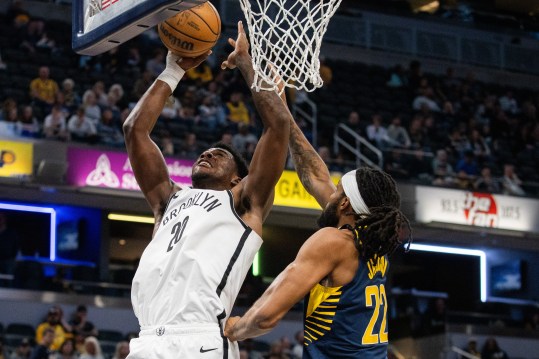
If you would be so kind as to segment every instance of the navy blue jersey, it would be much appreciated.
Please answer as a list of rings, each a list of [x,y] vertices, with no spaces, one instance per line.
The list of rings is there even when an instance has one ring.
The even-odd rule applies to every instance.
[[[368,261],[361,261],[353,280],[349,283],[340,287],[327,287],[317,284],[305,298],[304,321],[304,350],[303,358],[338,358],[385,359],[387,355],[388,336],[387,315],[387,298],[385,286],[387,272],[389,265],[388,258],[384,256],[375,258]]]

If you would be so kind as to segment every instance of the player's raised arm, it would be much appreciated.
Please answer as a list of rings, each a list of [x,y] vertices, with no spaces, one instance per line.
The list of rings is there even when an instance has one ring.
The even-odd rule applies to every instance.
[[[292,118],[290,132],[290,139],[289,143],[290,151],[295,167],[301,182],[307,191],[315,198],[323,209],[328,202],[331,194],[335,192],[336,188],[331,179],[329,171],[327,166],[310,143],[308,141],[301,130]]]
[[[174,187],[174,183],[170,180],[167,166],[160,150],[150,137],[151,132],[169,97],[184,74],[185,70],[196,66],[206,59],[209,52],[196,58],[188,58],[182,59],[168,52],[166,68],[163,72],[141,98],[136,105],[123,125],[126,145],[131,165],[138,183],[156,218],[161,214]]]
[[[289,136],[291,116],[284,103],[275,91],[258,91],[251,89],[252,95],[255,105],[264,125],[263,133],[257,145],[250,164],[248,176],[244,182],[241,194],[242,203],[246,198],[252,209],[259,209],[264,218],[270,208],[267,204],[268,200],[272,199],[273,190],[282,173],[286,161],[288,140]],[[251,58],[248,52],[249,46],[247,38],[241,22],[238,22],[238,37],[236,41],[229,39],[230,44],[236,48],[223,63],[222,67],[234,68],[238,67],[247,83],[252,84],[254,80],[254,71]]]

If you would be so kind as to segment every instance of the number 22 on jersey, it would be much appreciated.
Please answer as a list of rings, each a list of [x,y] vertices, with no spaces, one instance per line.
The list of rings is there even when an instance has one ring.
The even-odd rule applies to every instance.
[[[365,299],[366,307],[374,307],[374,311],[362,338],[362,345],[370,345],[388,342],[387,321],[387,299],[384,285],[380,284],[379,286],[375,285],[367,286],[365,289]],[[381,325],[378,333],[375,333],[375,326],[378,320],[380,313],[380,307],[383,306],[383,315]]]

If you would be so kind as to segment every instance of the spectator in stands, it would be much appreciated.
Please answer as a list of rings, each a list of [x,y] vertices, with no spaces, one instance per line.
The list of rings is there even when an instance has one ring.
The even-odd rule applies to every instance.
[[[57,341],[55,329],[52,327],[45,327],[42,331],[38,341],[36,340],[38,344],[34,349],[32,353],[31,359],[50,359],[54,347],[54,343]],[[60,343],[62,343],[64,339],[62,339]]]
[[[143,95],[153,82],[154,78],[154,76],[151,71],[147,70],[145,70],[140,78],[137,79],[134,85],[132,93],[130,102],[132,101],[136,102]]]
[[[52,55],[53,55],[57,54],[59,50],[57,46],[56,45],[56,41],[45,31],[44,30],[39,39],[35,44],[36,47],[42,49],[47,50]]]
[[[31,138],[39,137],[40,133],[40,127],[39,123],[37,119],[33,113],[33,108],[29,105],[25,105],[22,110],[22,113],[17,124],[17,132],[19,136],[26,137],[33,137]]]
[[[499,98],[498,101],[502,110],[507,113],[510,114],[515,115],[519,113],[520,111],[517,101],[514,97],[513,95],[513,91],[509,90],[507,90],[504,95]]]
[[[105,85],[106,84],[102,81],[96,81],[92,87],[92,91],[94,92],[97,104],[97,105],[102,106],[106,106],[107,104],[107,95]]]
[[[153,53],[153,57],[148,60],[145,67],[147,71],[151,72],[150,73],[154,78],[158,76],[165,68],[165,55],[166,55],[163,49],[161,48],[156,48]]]
[[[439,334],[445,332],[446,319],[447,313],[447,309],[446,302],[444,298],[436,298],[430,302],[425,315],[425,328],[426,334],[431,335]]]
[[[85,339],[84,343],[85,353],[81,355],[79,359],[104,359],[101,348],[100,344],[97,338],[93,336],[90,336]]]
[[[295,342],[292,348],[291,353],[292,359],[301,359],[303,355],[304,337],[304,330],[300,330],[296,332],[294,336]]]
[[[233,146],[232,142],[233,138],[233,136],[231,132],[229,131],[224,131],[222,134],[219,142],[223,143],[230,146]]]
[[[401,124],[401,119],[400,115],[396,115],[392,117],[391,123],[388,127],[387,132],[388,139],[391,146],[401,148],[408,149],[411,145],[411,141],[407,131]]]
[[[13,108],[17,108],[17,101],[10,97],[6,98],[8,99],[5,99],[2,105],[2,110],[0,114],[0,120],[3,121],[7,121],[8,114],[10,113]]]
[[[521,188],[522,182],[515,172],[514,169],[514,165],[509,163],[504,164],[502,183],[503,189],[503,193],[509,195],[514,195],[521,196],[525,195],[525,191]]]
[[[509,358],[505,351],[502,350],[499,346],[495,338],[493,337],[489,337],[483,346],[481,353],[481,359],[509,359]]]
[[[180,100],[172,95],[171,95],[165,104],[165,105],[162,112],[160,117],[166,121],[168,123],[172,120],[176,119],[180,116],[180,112],[182,108],[182,106]]]
[[[437,151],[432,164],[433,167],[434,179],[432,183],[433,185],[446,186],[453,186],[455,183],[455,172],[452,166],[449,162],[447,153],[443,148]]]
[[[457,162],[456,169],[457,172],[462,172],[468,176],[472,177],[476,177],[479,173],[478,167],[474,153],[472,150],[466,150],[460,160]]]
[[[425,152],[418,150],[413,152],[413,156],[410,156],[408,163],[408,170],[411,176],[419,179],[428,183],[431,183],[433,179],[432,164],[430,158],[425,157]]]
[[[205,62],[197,67],[189,69],[185,74],[187,79],[191,81],[197,85],[197,87],[201,87],[210,82],[213,81],[213,74],[211,69],[209,65]]]
[[[97,102],[97,98],[95,92],[92,90],[88,90],[84,92],[82,99],[82,105],[85,110],[85,117],[91,120],[91,121],[96,127],[100,121],[101,117],[101,109]]]
[[[323,82],[323,87],[326,87],[330,85],[332,81],[333,76],[333,72],[331,68],[327,63],[326,58],[324,55],[320,55],[319,59],[320,63],[320,67],[319,72]]]
[[[112,359],[126,359],[130,351],[129,350],[129,342],[125,341],[122,341],[117,343],[114,355],[113,355]]]
[[[197,158],[201,151],[201,147],[198,143],[196,134],[188,131],[185,135],[180,152],[180,156],[189,159],[193,159]]]
[[[424,94],[416,96],[413,102],[412,107],[414,110],[418,111],[422,110],[426,108],[431,111],[436,112],[440,112],[441,108],[435,100],[433,87],[428,87]]]
[[[23,338],[19,343],[15,349],[11,354],[8,359],[28,359],[31,357],[32,353],[32,348],[30,344],[30,342],[28,338]],[[7,359],[7,357],[3,357],[5,358]]]
[[[485,162],[489,162],[492,160],[491,155],[491,150],[483,137],[481,133],[478,129],[472,129],[470,137],[470,142],[471,148],[475,156],[481,163]]]
[[[9,219],[5,212],[0,212],[0,273],[10,275],[14,275],[15,273],[16,259],[21,247],[21,239],[17,230],[10,226]],[[6,287],[12,287],[12,281],[6,280],[0,280],[0,285]]]
[[[279,340],[275,340],[277,341],[272,342],[270,346],[270,349],[268,353],[265,357],[265,358],[270,359],[291,359],[288,355],[284,353],[281,341]]]
[[[120,66],[121,66],[121,62],[120,47],[114,47],[105,53],[104,53],[102,57],[102,61],[103,67],[106,73],[110,75],[113,75],[117,73]]]
[[[403,66],[401,64],[397,64],[393,69],[390,75],[390,77],[387,83],[385,84],[389,87],[394,88],[400,88],[404,87],[408,85],[408,80],[405,73]]]
[[[424,147],[425,141],[424,137],[424,133],[422,129],[423,123],[423,116],[416,114],[412,119],[409,125],[408,131],[409,137],[411,141],[411,148],[416,149],[421,149]]]
[[[233,136],[232,140],[232,144],[245,158],[251,144],[256,146],[258,139],[253,133],[250,132],[249,124],[241,123],[238,126],[238,133]]]
[[[481,171],[481,175],[475,180],[474,185],[474,189],[481,191],[492,193],[500,193],[501,189],[500,184],[498,180],[492,176],[491,169],[488,167],[483,167]]]
[[[49,78],[50,74],[50,69],[46,66],[39,67],[38,77],[32,80],[30,84],[30,96],[33,102],[33,106],[38,108],[42,116],[47,113],[49,113],[55,101],[57,93],[59,92],[59,87],[55,80]]]
[[[243,99],[243,94],[238,91],[234,91],[230,96],[230,100],[225,104],[226,108],[227,120],[233,125],[237,126],[242,123],[249,125],[251,121],[250,120],[250,113],[248,108],[246,104]]]
[[[74,359],[78,358],[78,354],[76,350],[74,339],[70,338],[66,339],[65,339],[58,350],[58,351],[54,357],[54,359]]]
[[[121,108],[123,108],[127,106],[127,104],[124,97],[124,93],[125,93],[122,85],[118,83],[113,83],[115,84],[111,85],[108,91],[107,98],[108,96],[108,103],[110,104],[111,100],[111,96],[113,97],[115,105]]]
[[[133,74],[137,74],[140,72],[141,68],[142,57],[141,56],[139,47],[135,45],[131,45],[128,50],[125,63],[127,67],[128,71],[132,72]]]
[[[382,150],[386,149],[390,143],[388,135],[387,130],[383,125],[383,120],[380,114],[376,113],[372,115],[372,123],[367,127],[366,131],[367,137],[371,143],[372,143],[378,148]]]
[[[88,320],[88,311],[86,305],[79,305],[74,313],[73,313],[71,321],[69,323],[71,326],[73,331],[80,333],[85,336],[97,336],[97,330],[95,326],[92,322]]]
[[[361,122],[360,116],[358,112],[357,111],[353,111],[349,113],[346,123],[345,123],[347,127],[348,127],[359,135],[364,136],[366,128]]]
[[[213,100],[213,96],[206,96],[198,107],[198,111],[200,116],[200,122],[205,126],[211,129],[215,129],[225,124],[225,115],[223,109],[216,104]]]
[[[66,120],[63,113],[60,105],[53,106],[50,114],[45,117],[43,131],[45,138],[50,139],[55,139],[59,140],[66,141],[70,139],[70,135],[67,127]]]
[[[92,121],[85,115],[86,112],[84,107],[80,106],[77,110],[75,114],[69,119],[67,127],[71,137],[73,140],[91,143],[95,143],[98,139],[97,132],[96,128]]]
[[[52,306],[49,310],[47,314],[46,321],[38,325],[36,332],[36,337],[35,339],[36,343],[42,343],[44,337],[49,328],[53,330],[53,338],[49,344],[49,348],[54,351],[59,349],[60,345],[63,343],[66,338],[70,336],[69,330],[71,329],[69,325],[63,323],[63,313],[60,307],[56,306]]]
[[[75,90],[75,81],[70,78],[65,78],[62,83],[62,88],[60,92],[64,95],[64,105],[69,109],[70,113],[74,113],[80,104],[81,103],[81,99],[79,95]]]
[[[472,355],[478,358],[479,359],[481,358],[481,354],[478,349],[477,346],[477,339],[474,337],[469,338],[467,345],[463,350],[463,351]],[[461,359],[467,359],[466,357],[460,356]]]
[[[101,117],[101,121],[97,124],[97,131],[99,138],[99,142],[105,145],[116,147],[124,147],[124,139],[122,133],[119,128],[115,123],[113,115],[113,111],[107,108],[103,110]]]
[[[398,179],[408,179],[410,176],[409,172],[407,168],[408,167],[402,154],[401,150],[393,149],[385,159],[384,163],[385,171],[389,173],[393,178]]]
[[[161,135],[161,141],[159,146],[164,157],[165,156],[173,156],[175,153],[175,148],[174,143],[172,139],[172,137],[168,131],[165,132],[165,133]]]

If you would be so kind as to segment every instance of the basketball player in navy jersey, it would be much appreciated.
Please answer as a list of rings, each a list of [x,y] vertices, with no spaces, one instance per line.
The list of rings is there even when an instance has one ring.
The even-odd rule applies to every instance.
[[[302,245],[296,258],[273,282],[257,302],[243,316],[230,318],[225,326],[225,335],[232,340],[240,340],[261,335],[271,330],[293,305],[304,298],[304,345],[303,358],[346,358],[379,359],[387,357],[388,334],[387,317],[388,306],[385,285],[389,265],[388,257],[402,242],[403,230],[411,241],[409,222],[399,209],[400,197],[393,179],[384,172],[369,168],[360,168],[345,174],[336,187],[332,182],[327,167],[293,121],[291,126],[290,149],[299,176],[304,186],[324,209],[318,221],[320,228]]]
[[[213,358],[239,358],[237,343],[230,343],[223,334],[223,328],[243,281],[262,242],[262,224],[273,204],[273,190],[283,170],[286,160],[291,116],[276,92],[252,92],[253,99],[265,127],[255,151],[249,168],[234,149],[220,143],[201,153],[192,168],[192,188],[179,186],[170,179],[166,164],[159,149],[151,139],[150,134],[166,102],[186,70],[196,66],[206,59],[208,54],[195,58],[180,59],[169,52],[166,68],[138,102],[124,125],[127,152],[138,183],[155,216],[155,226],[152,240],[144,251],[132,284],[132,304],[141,327],[140,336],[130,342],[130,359]],[[223,68],[238,68],[249,85],[253,82],[254,74],[247,38],[240,21],[237,40],[228,40],[235,49],[222,64]]]

